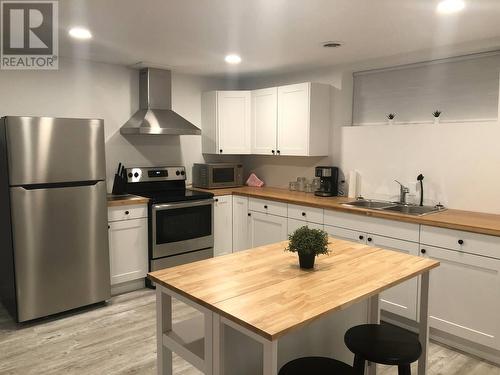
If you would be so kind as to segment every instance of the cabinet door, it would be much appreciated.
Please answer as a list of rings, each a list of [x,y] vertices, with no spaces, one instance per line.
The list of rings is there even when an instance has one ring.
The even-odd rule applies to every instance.
[[[274,155],[276,151],[277,115],[277,89],[275,86],[274,88],[270,88],[252,91],[252,114],[251,137],[251,150],[252,154]]]
[[[148,270],[148,225],[146,217],[141,219],[134,219],[122,221],[109,222],[109,241],[111,281],[112,285],[139,279],[146,277]]]
[[[366,243],[367,234],[362,232],[347,229],[326,225],[325,224],[324,229],[330,236],[340,239],[365,244]]]
[[[232,195],[227,195],[225,196],[219,196],[214,198],[214,256],[218,256],[232,253]]]
[[[239,196],[233,196],[233,252],[245,250],[251,247],[250,244],[249,236],[250,218],[248,208],[248,198]]]
[[[388,311],[415,321],[417,320],[417,309],[418,279],[414,278],[381,293],[381,309]],[[417,243],[369,234],[367,236],[367,243],[372,246],[418,256],[419,252],[419,246]]]
[[[322,224],[320,224],[294,219],[288,218],[287,226],[288,230],[288,234],[292,233],[296,230],[303,226],[308,226],[308,228],[313,229],[318,229],[323,230],[324,228]]]
[[[302,83],[293,85],[283,86],[278,88],[278,122],[277,147],[280,155],[295,155],[308,156],[310,114],[310,108],[309,104],[310,96],[310,83]]]
[[[490,258],[457,251],[425,246],[423,248],[426,256],[440,261],[440,266],[430,272],[430,283],[429,318],[430,326],[471,341],[500,350],[500,320],[498,316],[500,309],[500,260]]]
[[[253,211],[250,211],[250,230],[251,248],[283,241],[287,239],[287,218]]]
[[[217,111],[218,139],[219,153],[224,154],[250,154],[251,120],[251,95],[250,91],[217,91]]]

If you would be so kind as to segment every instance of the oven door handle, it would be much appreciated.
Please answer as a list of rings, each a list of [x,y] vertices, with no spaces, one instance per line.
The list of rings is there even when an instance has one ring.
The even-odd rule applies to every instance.
[[[190,207],[194,207],[208,205],[213,205],[214,203],[213,199],[205,199],[203,200],[191,201],[183,203],[176,203],[160,204],[156,204],[152,205],[153,212],[154,211],[159,211],[173,209]]]

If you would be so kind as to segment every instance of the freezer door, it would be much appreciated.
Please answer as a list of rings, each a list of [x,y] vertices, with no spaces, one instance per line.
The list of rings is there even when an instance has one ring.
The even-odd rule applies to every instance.
[[[40,117],[6,117],[6,132],[9,168],[9,182],[10,186],[81,181],[105,180],[104,128],[102,120],[71,119]]]
[[[25,321],[105,300],[110,298],[110,275],[107,224],[106,189],[104,182],[98,182],[94,185],[30,190],[22,187],[14,187],[10,188],[16,284],[19,321]]]

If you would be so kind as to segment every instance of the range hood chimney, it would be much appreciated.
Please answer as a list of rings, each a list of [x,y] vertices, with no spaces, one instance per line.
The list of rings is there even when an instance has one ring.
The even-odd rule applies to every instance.
[[[120,128],[120,133],[124,135],[201,135],[201,130],[184,118],[176,113],[171,108],[171,71],[167,70],[152,68],[145,68],[140,70],[139,75],[139,110]]]

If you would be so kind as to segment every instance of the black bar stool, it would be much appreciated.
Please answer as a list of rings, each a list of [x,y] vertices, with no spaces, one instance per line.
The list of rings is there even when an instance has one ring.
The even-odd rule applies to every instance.
[[[355,375],[353,368],[345,363],[330,358],[322,357],[303,357],[291,361],[285,364],[279,371],[278,375],[351,375]]]
[[[381,364],[398,366],[398,375],[411,375],[411,364],[419,359],[422,352],[422,348],[417,335],[398,327],[386,324],[366,324],[350,328],[346,333],[344,339],[346,346],[355,354],[354,363],[354,370],[356,375],[364,375],[365,361]]]

